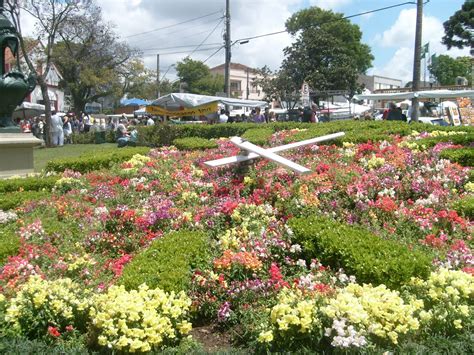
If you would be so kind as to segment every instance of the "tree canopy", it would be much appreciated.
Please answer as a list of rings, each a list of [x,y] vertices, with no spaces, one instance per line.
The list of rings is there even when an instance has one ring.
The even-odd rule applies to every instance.
[[[197,94],[210,95],[214,95],[218,92],[222,92],[224,87],[224,79],[222,75],[215,75],[211,74],[209,67],[201,61],[192,59],[188,57],[176,64],[177,75],[180,81],[185,85],[186,91]]]
[[[255,86],[260,86],[265,94],[265,100],[270,101],[275,100],[283,104],[285,108],[293,109],[301,98],[300,92],[301,86],[298,86],[296,82],[290,76],[286,70],[282,69],[276,72],[273,72],[266,66],[256,71],[258,75],[251,83]]]
[[[54,50],[54,45],[58,39],[61,29],[73,18],[77,16],[90,6],[92,0],[49,0],[45,1],[31,0],[7,0],[5,4],[5,8],[9,14],[17,30],[23,57],[30,71],[36,73],[37,80],[42,92],[46,120],[45,131],[45,139],[48,147],[51,143],[50,129],[51,123],[51,106],[46,79],[53,64]],[[42,42],[44,50],[40,54],[28,47],[22,32],[20,17],[23,12],[28,13],[34,19],[37,38]],[[35,57],[40,58],[34,63]]]
[[[446,45],[449,49],[452,47],[462,48],[471,46],[471,49],[474,45],[473,41],[474,21],[474,0],[466,0],[461,9],[457,11],[444,23],[445,35],[442,39],[442,43]]]
[[[463,57],[453,58],[447,55],[441,55],[437,56],[429,66],[430,73],[433,75],[440,85],[455,85],[456,81],[456,77],[460,76],[468,79],[471,84],[472,78],[471,57]]]
[[[343,18],[342,14],[327,11],[317,7],[312,7],[300,11],[292,15],[286,22],[287,31],[295,37],[295,42],[284,50],[286,57],[282,65],[285,74],[294,80],[296,87],[300,87],[305,80],[313,90],[347,90],[355,93],[359,88],[357,81],[358,75],[365,72],[371,65],[373,58],[371,51],[368,45],[361,43],[362,33],[358,25],[353,24],[348,20]]]
[[[101,9],[94,4],[87,9],[87,17],[82,14],[73,17],[60,30],[60,41],[55,44],[54,57],[54,62],[59,69],[63,77],[62,85],[69,90],[74,108],[77,113],[84,110],[85,104],[110,95],[120,98],[131,85],[130,77],[126,75],[137,68],[138,62],[130,62],[136,53],[127,44],[120,42],[112,27],[103,21]]]

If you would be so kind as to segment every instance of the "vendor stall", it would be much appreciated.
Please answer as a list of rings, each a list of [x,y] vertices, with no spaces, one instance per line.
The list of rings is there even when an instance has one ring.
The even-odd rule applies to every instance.
[[[185,93],[172,93],[159,98],[146,107],[146,112],[156,116],[182,117],[187,116],[197,116],[199,117],[217,113],[219,105],[246,107],[263,107],[267,105],[267,102],[263,101],[245,100],[223,97],[201,95]]]

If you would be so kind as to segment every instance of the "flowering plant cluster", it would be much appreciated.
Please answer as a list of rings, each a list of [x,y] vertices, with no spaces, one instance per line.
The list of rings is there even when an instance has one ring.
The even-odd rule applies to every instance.
[[[59,179],[56,182],[54,186],[53,190],[61,193],[65,193],[72,190],[81,189],[84,187],[84,183],[81,179],[74,177],[64,176]]]
[[[13,331],[31,338],[49,337],[47,336],[59,337],[62,333],[71,331],[75,329],[85,331],[90,303],[89,299],[90,291],[85,291],[70,279],[59,279],[52,281],[43,280],[38,276],[31,276],[14,298],[8,300],[6,309],[5,322],[11,325]]]
[[[11,221],[15,221],[18,217],[16,213],[15,212],[7,211],[0,210],[0,224],[4,224],[7,223]]]
[[[271,308],[269,318],[269,324],[265,329],[261,331],[258,337],[258,341],[262,343],[271,343],[283,345],[297,339],[301,340],[305,338],[311,341],[319,342],[322,325],[318,304],[318,298],[305,296],[301,290],[293,290],[286,288],[279,293],[277,300],[277,304]]]
[[[385,141],[304,147],[284,153],[286,157],[311,168],[312,174],[299,176],[264,159],[257,159],[251,166],[208,169],[203,162],[240,152],[226,139],[217,139],[218,149],[187,152],[168,147],[151,150],[148,156],[138,155],[106,171],[82,174],[66,170],[49,198],[27,203],[13,212],[0,212],[0,232],[15,229],[19,247],[0,267],[0,295],[8,315],[4,323],[31,337],[63,338],[72,329],[86,333],[82,315],[86,312],[95,345],[121,352],[157,350],[164,346],[176,343],[190,331],[190,312],[201,322],[217,324],[222,331],[232,328],[240,338],[275,350],[284,351],[299,344],[325,351],[329,347],[352,350],[364,347],[394,347],[408,337],[424,337],[432,331],[457,334],[472,330],[473,224],[467,214],[453,207],[459,200],[473,195],[474,186],[469,180],[470,169],[440,158],[441,150],[457,147],[446,141],[431,148],[419,139],[452,134],[441,132],[415,133],[408,137],[388,136]],[[332,268],[320,263],[321,255],[309,255],[312,245],[298,244],[288,222],[293,217],[307,217],[321,215],[345,224],[358,225],[380,238],[394,240],[415,249],[422,249],[433,256],[433,272],[427,280],[415,280],[400,293],[381,285],[360,285],[335,262]],[[179,294],[167,294],[157,289],[126,290],[115,285],[128,265],[154,241],[176,230],[202,231],[210,237],[209,260],[179,274],[193,275],[190,288]],[[270,141],[273,146],[291,141],[309,131],[292,130],[275,132]],[[42,294],[53,289],[51,300]]]
[[[471,329],[474,325],[473,317],[474,311],[474,276],[462,271],[458,271],[442,268],[431,273],[430,277],[425,281],[418,279],[413,279],[411,287],[409,286],[410,291],[415,294],[423,300],[425,305],[425,309],[420,315],[421,318],[431,330],[440,330],[449,333],[454,333],[464,327]]]
[[[111,286],[106,293],[97,295],[94,299],[90,312],[98,345],[114,350],[130,352],[145,352],[158,349],[165,345],[171,345],[178,342],[181,338],[189,333],[192,327],[188,320],[191,301],[183,292],[169,294],[159,289],[150,289],[145,285],[141,285],[138,290],[126,291],[124,287]]]

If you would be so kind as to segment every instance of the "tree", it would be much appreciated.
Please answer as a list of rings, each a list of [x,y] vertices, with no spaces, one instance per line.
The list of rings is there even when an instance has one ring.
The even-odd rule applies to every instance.
[[[463,57],[453,58],[447,55],[441,55],[436,57],[432,64],[428,66],[430,72],[441,85],[456,85],[456,77],[460,76],[468,79],[471,84],[472,79],[471,58],[469,57]]]
[[[156,72],[145,67],[142,59],[134,58],[126,63],[121,71],[122,84],[122,88],[119,99],[125,95],[148,100],[156,99],[158,90],[158,87],[156,79]]]
[[[17,30],[23,57],[30,71],[37,74],[37,81],[42,91],[43,101],[45,105],[45,138],[47,147],[51,145],[50,129],[51,123],[51,106],[46,79],[53,63],[54,45],[59,35],[59,31],[69,20],[83,9],[87,9],[90,4],[90,0],[6,0],[6,8]],[[44,52],[41,56],[42,65],[39,72],[37,70],[37,63],[34,63],[26,44],[22,32],[20,17],[22,11],[29,13],[36,21],[36,27],[38,38],[44,42]]]
[[[257,76],[252,83],[255,86],[260,86],[265,94],[265,100],[270,101],[274,100],[285,104],[283,106],[289,109],[293,109],[299,101],[301,97],[300,90],[301,86],[298,86],[296,82],[290,76],[287,71],[283,69],[274,73],[266,66],[256,71]]]
[[[371,65],[373,58],[369,47],[361,42],[362,34],[358,26],[343,18],[343,15],[315,7],[311,7],[300,11],[292,15],[286,22],[287,31],[296,38],[295,42],[283,51],[286,55],[282,67],[286,75],[293,80],[296,87],[300,87],[305,80],[313,90],[347,90],[353,93],[360,89],[357,80],[359,74],[364,73]]]
[[[212,75],[208,66],[201,61],[191,59],[188,57],[176,64],[177,75],[181,83],[185,83],[187,91],[191,93],[209,95],[215,95],[215,93],[223,90],[224,84],[224,79],[222,75]]]
[[[461,9],[456,12],[444,23],[445,35],[442,39],[442,43],[446,45],[450,49],[452,47],[463,48],[466,46],[473,48],[474,15],[474,1],[470,0],[466,0]]]
[[[100,98],[111,95],[120,98],[130,85],[131,81],[123,78],[128,75],[137,64],[131,61],[136,53],[126,43],[120,42],[111,25],[103,22],[101,8],[93,4],[87,14],[79,14],[73,17],[63,26],[59,33],[62,40],[55,45],[54,60],[63,77],[62,85],[69,90],[75,113],[79,114],[84,110],[86,103],[94,102]]]

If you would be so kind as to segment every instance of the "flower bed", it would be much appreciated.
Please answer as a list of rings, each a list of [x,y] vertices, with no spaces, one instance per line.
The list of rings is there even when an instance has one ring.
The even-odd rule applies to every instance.
[[[204,161],[239,153],[227,139],[215,140],[219,148],[202,151],[180,151],[170,146],[152,150],[146,155],[136,155],[102,172],[75,172],[67,170],[58,177],[48,197],[25,203],[10,213],[1,212],[0,233],[8,235],[5,255],[15,253],[3,262],[0,271],[0,343],[39,341],[49,345],[78,344],[83,348],[132,352],[158,350],[186,342],[192,324],[213,325],[216,332],[230,332],[236,345],[252,351],[292,351],[373,350],[377,352],[435,349],[442,340],[462,352],[472,352],[472,345],[458,339],[468,339],[474,327],[474,263],[471,249],[473,224],[468,207],[458,207],[473,196],[470,168],[439,158],[444,149],[455,149],[459,146],[446,141],[428,147],[423,141],[441,133],[414,133],[406,137],[390,136],[379,142],[314,145],[288,152],[284,155],[312,169],[311,175],[298,176],[261,158],[248,167],[205,168]],[[272,135],[268,145],[277,145],[309,134],[304,129],[280,130]],[[136,274],[152,285],[136,284]],[[395,254],[403,258],[397,266]]]

